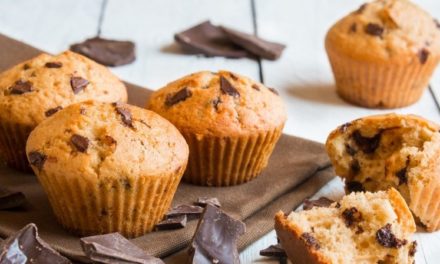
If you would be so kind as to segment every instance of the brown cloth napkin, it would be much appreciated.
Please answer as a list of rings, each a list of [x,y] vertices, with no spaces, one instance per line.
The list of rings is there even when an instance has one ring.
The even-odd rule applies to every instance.
[[[291,211],[296,207],[306,198],[312,195],[334,176],[330,163],[321,144],[291,136],[283,135],[277,145],[266,169],[254,181],[238,186],[218,188],[210,187],[203,187],[181,183],[173,201],[173,205],[194,203],[198,197],[218,197],[222,205],[222,209],[237,218],[241,219],[246,223],[247,231],[238,241],[239,248],[242,249],[273,229],[273,216],[278,210]],[[79,238],[64,231],[56,221],[46,197],[35,176],[18,172],[1,165],[0,170],[0,186],[23,192],[29,201],[25,210],[18,210],[0,211],[0,237],[6,237],[17,231],[30,222],[37,224],[42,238],[63,254],[78,261],[85,261],[79,242]],[[194,232],[197,221],[190,221],[185,229],[154,232],[132,240],[137,245],[152,255],[163,257],[175,252],[187,246]],[[39,54],[41,51],[22,43],[0,35],[0,72],[15,64]],[[127,83],[130,103],[141,106],[145,103],[150,91],[134,85]]]

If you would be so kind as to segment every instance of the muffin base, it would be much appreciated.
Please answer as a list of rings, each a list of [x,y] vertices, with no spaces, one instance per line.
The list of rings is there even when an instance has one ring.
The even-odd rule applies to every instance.
[[[28,136],[34,127],[22,125],[22,124],[6,122],[3,119],[0,123],[0,154],[2,159],[6,162],[8,166],[22,171],[29,172],[33,172],[28,162],[25,149]]]

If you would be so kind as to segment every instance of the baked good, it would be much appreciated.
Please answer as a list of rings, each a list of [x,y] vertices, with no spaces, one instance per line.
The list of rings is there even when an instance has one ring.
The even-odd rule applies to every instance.
[[[326,148],[337,174],[345,179],[346,188],[347,192],[364,190],[371,191],[384,190],[391,187],[395,188],[402,194],[415,216],[431,231],[438,230],[440,226],[440,139],[439,126],[420,117],[409,115],[388,114],[365,117],[343,125],[332,132],[327,139]]]
[[[326,50],[333,70],[338,94],[344,99],[354,104],[372,108],[394,108],[406,106],[418,101],[426,87],[433,72],[440,59],[440,24],[426,12],[408,0],[377,0],[363,5],[357,10],[349,14],[340,20],[328,31],[325,41]]]
[[[26,150],[29,161],[48,197],[56,218],[69,231],[83,236],[117,232],[127,237],[135,237],[151,231],[162,218],[169,207],[187,164],[189,150],[185,140],[176,128],[166,120],[151,111],[121,103],[106,103],[94,101],[86,101],[65,108],[39,124],[31,133],[27,143]]]
[[[11,166],[23,170],[30,170],[26,157],[25,148],[27,138],[30,132],[42,121],[60,109],[74,103],[91,99],[108,102],[126,102],[127,94],[125,86],[106,68],[82,56],[72,52],[67,51],[56,56],[42,54],[32,59],[19,64],[0,74],[0,156]]]
[[[312,264],[317,263],[324,264],[379,263],[413,264],[417,245],[416,241],[411,241],[411,236],[416,230],[414,220],[404,200],[396,190],[391,188],[387,192],[383,191],[375,193],[353,193],[343,197],[341,201],[333,204],[328,207],[315,207],[307,211],[293,212],[288,216],[281,212],[276,215],[275,222],[275,229],[282,245],[291,261],[296,264]]]
[[[190,149],[190,155],[188,168],[184,176],[184,181],[195,184],[210,186],[227,186],[239,184],[249,181],[259,174],[266,166],[276,143],[280,136],[286,119],[286,111],[283,103],[276,91],[241,75],[225,71],[213,72],[203,71],[189,75],[171,83],[153,93],[148,102],[147,108],[158,113],[167,119],[177,127],[188,142]]]

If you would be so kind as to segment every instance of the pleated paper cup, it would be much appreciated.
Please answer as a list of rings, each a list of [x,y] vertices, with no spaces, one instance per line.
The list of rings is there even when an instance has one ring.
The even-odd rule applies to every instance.
[[[25,150],[26,146],[27,139],[30,133],[34,127],[21,124],[8,122],[4,120],[0,120],[0,154],[2,159],[11,167],[19,170],[28,172],[32,171],[27,159]]]
[[[266,166],[276,144],[282,133],[283,125],[272,130],[243,136],[216,137],[214,136],[202,136],[182,131],[182,133],[188,143],[190,151],[188,166],[183,178],[184,182],[205,186],[231,186],[241,184],[249,181],[255,178]]]

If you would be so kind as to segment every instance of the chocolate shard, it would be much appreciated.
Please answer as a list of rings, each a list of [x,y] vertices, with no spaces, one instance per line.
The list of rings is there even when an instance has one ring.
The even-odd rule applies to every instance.
[[[352,226],[356,223],[360,222],[362,220],[362,216],[361,212],[358,211],[357,208],[353,207],[345,209],[342,213],[342,216],[345,222],[345,224],[347,227],[351,227]]]
[[[407,241],[405,240],[398,239],[392,232],[391,228],[391,224],[388,223],[383,227],[379,229],[376,233],[376,241],[381,245],[387,248],[399,248],[407,244]]]
[[[361,134],[359,130],[357,130],[353,132],[352,137],[356,144],[363,152],[367,154],[371,154],[375,152],[375,150],[379,147],[382,134],[382,132],[377,133],[377,134],[372,137],[365,137]]]
[[[62,256],[53,249],[39,237],[37,227],[33,224],[29,224],[7,239],[1,244],[0,263],[10,264],[11,263],[21,263],[44,264],[50,263],[59,264],[66,264],[71,263],[68,259]]]
[[[184,88],[183,88],[174,94],[172,95],[170,95],[166,98],[165,103],[167,106],[171,106],[183,101],[184,101],[192,96],[192,92],[186,87]]]
[[[254,90],[259,91],[260,91],[259,85],[255,84],[251,84],[253,85],[251,86]]]
[[[368,23],[365,27],[364,29],[365,33],[366,33],[373,36],[382,37],[383,33],[384,33],[384,29],[381,25],[373,23]]]
[[[418,51],[420,52],[417,53],[419,60],[421,64],[425,64],[426,63],[428,59],[430,54],[429,50],[428,50],[425,48],[422,49]]]
[[[276,95],[279,95],[279,92],[274,88],[270,88],[272,87],[269,88],[267,89]]]
[[[78,151],[84,153],[86,152],[89,146],[89,139],[80,135],[74,134],[73,136],[72,134],[71,140],[70,140],[72,144],[76,149]]]
[[[306,199],[304,202],[303,206],[303,210],[309,210],[313,208],[314,207],[330,207],[331,204],[335,202],[335,201],[325,197],[320,197],[319,199],[313,200]]]
[[[59,111],[63,109],[63,107],[59,106],[57,106],[57,107],[49,109],[45,112],[45,116],[48,117],[52,116],[54,114]]]
[[[223,103],[222,102],[220,97],[215,98],[217,99],[212,100],[212,105],[213,105],[215,110],[218,111],[219,109],[219,104]]]
[[[259,254],[262,256],[278,258],[283,258],[287,257],[285,250],[282,248],[281,244],[277,244],[275,245],[271,245],[267,248],[260,251]]]
[[[71,45],[70,50],[76,52],[85,56],[101,64],[108,66],[118,66],[125,65],[131,63],[136,60],[135,51],[135,44],[130,41],[121,41],[101,38],[99,37],[95,37],[85,40],[84,42],[78,43]]]
[[[253,54],[257,55],[259,57],[270,60],[274,60],[278,59],[281,55],[286,46],[282,44],[265,40],[256,36],[252,34],[248,34],[228,27],[220,26],[220,27],[225,33],[232,42],[248,51]]]
[[[209,204],[215,206],[219,208],[221,207],[221,204],[217,197],[199,197],[195,203],[197,205],[204,207]]]
[[[158,258],[151,256],[118,233],[109,233],[111,234],[100,235],[80,238],[80,241],[82,248],[86,256],[93,262],[109,264],[123,263],[130,264],[163,264],[164,262]]]
[[[131,111],[126,107],[124,107],[124,105],[120,103],[114,103],[114,104],[116,111],[121,117],[123,124],[127,126],[128,127],[133,128]]]
[[[434,19],[434,22],[438,30],[439,28],[440,30],[440,22],[436,19]]]
[[[63,64],[60,62],[47,62],[45,65],[46,68],[61,68]]]
[[[417,251],[417,241],[413,241],[411,244],[408,254],[410,255],[408,256],[414,257]]]
[[[318,241],[316,239],[311,233],[305,232],[300,237],[303,242],[304,242],[307,247],[317,250],[320,249],[320,245]]]
[[[236,45],[231,41],[223,30],[216,26],[212,25],[210,21],[205,21],[200,24],[179,33],[175,34],[174,38],[178,44],[180,44],[185,51],[195,54],[203,54],[207,56],[219,56],[233,58],[240,58],[248,56],[248,52],[242,48]]]
[[[191,242],[189,251],[191,259],[190,263],[197,264],[210,264],[214,263],[221,264],[236,264],[240,263],[236,241],[238,237],[245,233],[245,224],[242,222],[233,218],[218,208],[208,204],[205,209],[202,218],[199,222],[193,238]]]
[[[9,88],[12,95],[20,95],[26,93],[32,92],[33,91],[33,87],[31,82],[28,81],[18,80]]]
[[[70,81],[71,87],[75,95],[76,94],[77,94],[83,90],[89,83],[89,81],[81,77],[76,76],[72,76]]]
[[[34,166],[39,170],[41,170],[42,169],[47,158],[48,157],[44,154],[40,152],[36,151],[32,151],[28,153],[28,155],[29,163]]]
[[[11,209],[21,207],[26,203],[26,199],[23,193],[21,192],[12,191],[6,188],[2,187],[0,187],[0,210]]]
[[[220,77],[220,88],[222,92],[222,93],[235,97],[240,97],[240,93],[239,92],[225,77],[221,76]]]
[[[178,216],[185,215],[191,219],[196,218],[197,218],[202,214],[203,210],[203,208],[199,206],[188,205],[182,204],[184,205],[179,205],[174,207],[169,211],[166,213],[166,217],[169,218],[175,217]]]
[[[155,226],[157,230],[170,230],[183,228],[186,226],[187,220],[187,216],[185,215],[179,215],[181,216],[170,217],[172,218],[167,218],[160,222]]]
[[[357,181],[347,181],[346,184],[347,191],[350,193],[351,192],[365,192],[365,188],[363,187],[362,183],[361,183]]]

